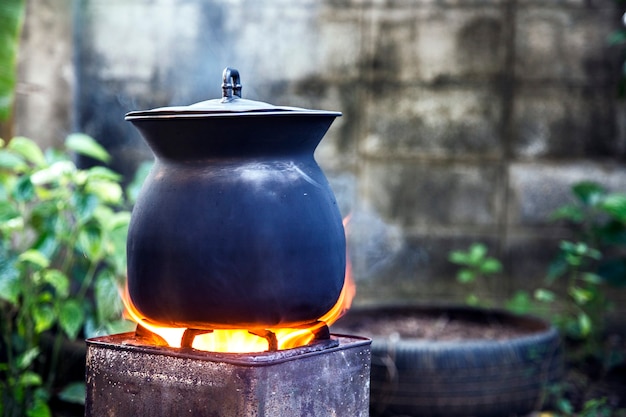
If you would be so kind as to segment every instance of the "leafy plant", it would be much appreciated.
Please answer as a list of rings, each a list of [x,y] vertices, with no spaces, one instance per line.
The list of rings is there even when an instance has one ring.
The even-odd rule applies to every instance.
[[[452,251],[448,258],[450,262],[461,266],[458,271],[456,277],[457,281],[463,284],[474,286],[477,282],[501,272],[502,268],[502,264],[498,259],[488,256],[488,249],[484,244],[478,243],[473,243],[466,251],[460,250]],[[480,300],[474,289],[467,297],[466,302],[470,305],[476,305],[480,304]]]
[[[602,358],[605,368],[615,365],[615,355],[611,352],[603,352],[603,342],[605,317],[612,307],[606,297],[607,287],[618,288],[626,286],[626,194],[609,192],[597,183],[586,181],[575,184],[572,188],[574,201],[559,208],[551,216],[552,220],[567,221],[575,233],[576,241],[561,241],[559,254],[549,267],[547,274],[547,285],[554,287],[560,284],[565,287],[565,293],[558,297],[555,293],[548,290],[540,290],[551,297],[547,301],[561,301],[563,313],[555,316],[555,323],[570,337],[583,342],[581,354]]]
[[[576,199],[573,203],[565,205],[555,211],[551,216],[552,220],[564,220],[569,222],[573,227],[577,235],[577,239],[590,247],[598,249],[603,255],[597,264],[597,274],[608,284],[616,286],[626,286],[626,194],[618,193],[610,193],[604,188],[595,182],[581,182],[572,186],[572,192]],[[562,257],[550,268],[563,270],[568,268],[568,259]]]
[[[559,279],[565,279],[565,301],[561,304],[565,312],[555,315],[553,320],[567,335],[573,338],[589,341],[592,350],[598,346],[603,332],[603,321],[608,305],[606,301],[602,287],[602,278],[594,272],[595,263],[602,258],[601,252],[584,242],[561,241],[560,246],[560,253],[549,269],[546,278],[548,285],[552,285]],[[535,298],[539,300],[552,303],[558,300],[559,296],[551,290],[540,288],[535,291]]]
[[[79,170],[66,152],[50,150],[45,153],[31,140],[18,136],[8,143],[0,142],[0,335],[0,414],[4,416],[51,416],[48,401],[54,396],[76,399],[77,385],[72,385],[64,391],[58,385],[59,376],[57,371],[64,341],[76,339],[81,334],[87,336],[118,331],[128,325],[120,319],[121,305],[117,287],[126,274],[125,245],[130,213],[124,210],[124,194],[120,184],[121,176],[102,166]],[[110,158],[108,153],[89,136],[74,133],[65,141],[66,149],[106,162]]]
[[[580,410],[577,413],[573,404],[564,396],[557,392],[559,396],[556,402],[556,413],[541,413],[553,417],[622,417],[626,416],[626,409],[613,409],[607,402],[607,398],[593,398],[585,401]]]

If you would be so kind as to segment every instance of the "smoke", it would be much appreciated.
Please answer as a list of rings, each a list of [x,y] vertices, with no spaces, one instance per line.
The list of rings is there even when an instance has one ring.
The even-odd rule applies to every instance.
[[[354,277],[356,282],[372,279],[394,263],[405,248],[405,242],[402,230],[399,226],[387,223],[371,208],[360,206],[351,213],[350,222],[347,228],[347,236],[350,259],[352,263]]]
[[[374,278],[397,262],[399,257],[407,255],[407,246],[402,228],[386,220],[373,208],[358,196],[356,177],[348,172],[327,174],[330,183],[337,200],[340,211],[344,217],[351,216],[346,228],[348,251],[353,270],[354,281],[366,281]]]

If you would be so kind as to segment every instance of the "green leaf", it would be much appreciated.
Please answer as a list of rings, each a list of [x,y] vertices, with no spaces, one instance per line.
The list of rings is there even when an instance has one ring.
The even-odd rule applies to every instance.
[[[513,296],[510,300],[506,302],[506,308],[511,311],[517,314],[524,314],[529,312],[532,307],[532,303],[528,292],[519,290],[515,292]]]
[[[62,247],[63,239],[59,238],[59,236],[55,236],[45,230],[33,244],[33,248],[39,251],[49,258],[54,257],[58,250]]]
[[[19,212],[14,205],[7,201],[0,201],[0,224],[11,220],[17,217],[21,217]]]
[[[127,230],[129,226],[131,217],[131,213],[127,211],[122,211],[114,213],[108,217],[107,221],[102,223],[106,231],[113,231],[119,229]]]
[[[533,294],[535,299],[542,302],[553,302],[556,298],[556,297],[555,293],[549,290],[541,288],[535,290],[534,294]]]
[[[24,371],[20,376],[19,380],[19,384],[25,387],[27,387],[38,386],[42,384],[42,379],[40,375],[32,371]]]
[[[24,228],[24,219],[21,217],[17,217],[0,223],[0,231],[9,234],[16,232],[22,231]]]
[[[67,176],[71,174],[76,171],[76,167],[74,163],[70,161],[63,160],[55,162],[51,165],[36,172],[31,175],[31,182],[36,185],[43,185],[58,181],[63,177]]]
[[[591,284],[598,285],[602,284],[603,280],[603,279],[600,275],[592,273],[583,273],[580,278],[583,281]]]
[[[559,244],[560,249],[564,251],[565,252],[576,252],[577,250],[577,244],[576,244],[572,242],[563,240]]]
[[[572,404],[568,399],[564,398],[559,398],[557,401],[557,408],[567,416],[573,415],[574,409],[573,405]]]
[[[116,204],[121,203],[123,195],[123,191],[121,187],[118,183],[109,181],[101,180],[87,182],[86,191],[95,195],[102,200],[107,203]]]
[[[582,259],[579,255],[572,253],[567,253],[569,254],[565,254],[565,259],[568,264],[572,267],[575,268],[579,267],[582,263]]]
[[[480,271],[485,274],[492,274],[501,272],[502,268],[502,264],[497,259],[493,258],[487,258],[480,266]]]
[[[102,232],[99,228],[92,224],[93,225],[86,226],[81,229],[78,236],[77,249],[85,255],[90,262],[97,262],[103,257],[103,236]]]
[[[48,269],[43,272],[43,281],[51,285],[54,289],[57,295],[63,299],[67,298],[69,294],[70,285],[70,281],[68,277],[62,272],[58,270],[54,269]]]
[[[550,214],[549,219],[553,221],[560,220],[566,220],[574,222],[579,223],[583,221],[585,217],[585,213],[582,208],[577,206],[571,205],[567,205],[559,208]]]
[[[480,305],[480,299],[474,294],[470,294],[467,296],[465,301],[467,305],[475,307]]]
[[[562,241],[561,246],[562,250],[567,254],[574,257],[588,257],[594,259],[600,259],[602,256],[601,252],[584,242],[580,242],[572,243],[574,242]]]
[[[4,150],[0,150],[0,168],[8,169],[12,170],[16,172],[21,172],[25,170],[27,166],[23,159],[19,156],[11,152]]]
[[[55,322],[56,316],[53,309],[51,305],[45,304],[38,304],[33,307],[32,313],[35,325],[35,332],[39,334],[51,328]]]
[[[37,399],[32,406],[28,409],[26,413],[28,417],[52,417],[51,411],[49,407],[45,401]]]
[[[83,187],[88,180],[88,176],[87,171],[80,169],[76,171],[74,175],[73,180],[75,184]]]
[[[594,298],[594,293],[586,289],[578,287],[571,287],[568,292],[572,296],[574,300],[577,304],[582,305],[586,304]]]
[[[75,214],[79,222],[79,223],[83,224],[92,218],[96,209],[100,203],[100,201],[98,197],[92,194],[86,194],[78,192],[75,192],[72,197],[73,206],[75,207]]]
[[[605,407],[607,399],[608,398],[605,397],[597,399],[592,399],[585,401],[583,408],[583,412],[588,412],[593,411],[595,412],[602,411],[598,409],[601,409],[604,405]]]
[[[110,160],[110,156],[108,152],[90,136],[80,133],[69,134],[66,140],[65,144],[67,148],[82,155],[87,156],[105,163]]]
[[[52,304],[55,298],[53,294],[51,292],[47,291],[42,291],[36,298],[37,302],[43,304],[47,303]],[[39,274],[35,274],[39,276],[41,275]]]
[[[123,307],[120,296],[120,291],[115,276],[109,271],[101,272],[96,279],[94,291],[95,295],[95,300],[99,321],[103,322],[121,317]]]
[[[594,206],[598,204],[604,194],[606,194],[606,190],[601,186],[594,182],[588,181],[584,181],[574,185],[572,188],[572,191],[577,198],[584,204],[588,206]]]
[[[59,324],[68,337],[73,340],[77,337],[85,318],[83,309],[80,303],[75,300],[68,300],[62,305],[59,317]]]
[[[468,256],[464,251],[460,251],[456,250],[458,251],[453,251],[449,253],[448,260],[452,263],[453,263],[461,265],[466,265],[468,262]]]
[[[7,148],[12,150],[23,157],[28,161],[38,166],[42,166],[46,164],[46,161],[43,153],[38,145],[33,141],[27,138],[23,137],[16,137],[12,139]]]
[[[592,323],[590,318],[587,314],[583,313],[578,314],[578,324],[580,332],[581,335],[585,337],[587,336],[591,333],[592,327]]]
[[[78,404],[85,404],[86,388],[85,382],[75,382],[65,386],[62,390],[58,395],[60,399],[66,402]]]
[[[34,198],[35,194],[35,190],[33,184],[29,176],[22,176],[17,179],[14,187],[12,195],[15,200],[21,202],[25,202],[30,201]]]
[[[40,351],[39,347],[33,347],[24,352],[16,358],[16,365],[19,370],[26,370],[34,361],[39,355]]]
[[[486,255],[488,251],[487,247],[484,244],[476,243],[472,244],[469,250],[469,262],[473,265],[478,265],[483,260]]]
[[[13,204],[7,201],[0,201],[0,232],[4,233],[8,236],[12,235],[14,232],[18,231],[23,230],[24,226],[24,220],[20,213]]]
[[[25,11],[25,0],[3,0],[0,3],[0,121],[7,120],[11,114],[14,98],[14,91],[16,82],[17,54],[21,30],[23,23]]]
[[[59,216],[59,204],[55,201],[47,201],[43,202],[40,202],[34,206],[31,215],[30,223],[32,227],[42,235],[47,234],[45,233],[58,235],[57,227]]]
[[[45,185],[43,186],[35,186],[34,188],[36,197],[43,202],[44,201],[48,201],[53,199],[59,195],[60,194],[58,189],[51,189],[45,186]]]
[[[476,275],[472,270],[468,269],[461,269],[457,274],[457,281],[461,283],[466,284],[472,282],[476,279]]]
[[[626,195],[622,194],[611,194],[604,199],[601,204],[601,208],[606,212],[617,219],[622,223],[626,222]]]
[[[115,172],[108,168],[101,166],[97,166],[90,168],[87,172],[87,181],[94,180],[106,180],[112,182],[119,182],[123,179],[122,175]]]
[[[0,271],[0,299],[7,301],[13,305],[17,306],[22,289],[21,289],[19,273],[13,266],[14,265],[8,263],[3,265]]]
[[[24,263],[29,263],[39,267],[43,269],[49,267],[50,261],[44,254],[37,250],[30,249],[20,254],[17,261]]]

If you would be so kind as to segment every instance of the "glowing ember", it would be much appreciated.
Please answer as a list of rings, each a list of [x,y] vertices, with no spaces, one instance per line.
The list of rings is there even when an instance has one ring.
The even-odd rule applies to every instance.
[[[306,345],[315,338],[315,332],[325,325],[329,326],[345,314],[350,307],[356,292],[356,287],[352,278],[350,262],[347,258],[346,273],[343,287],[337,302],[327,313],[320,318],[318,322],[306,328],[271,328],[267,329],[275,334],[278,342],[278,349],[288,349]],[[214,352],[245,353],[268,351],[268,339],[249,333],[247,329],[218,329],[210,333],[200,334],[194,338],[192,346],[195,349]],[[180,347],[185,328],[174,328],[160,325],[142,316],[132,303],[127,285],[121,297],[125,306],[124,316],[164,339],[167,344],[172,347]],[[344,227],[349,222],[349,216],[344,219]]]

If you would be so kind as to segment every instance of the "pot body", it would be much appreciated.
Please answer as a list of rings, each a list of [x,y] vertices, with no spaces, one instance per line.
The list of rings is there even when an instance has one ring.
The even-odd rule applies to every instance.
[[[341,217],[333,194],[325,177],[313,157],[313,152],[334,119],[332,115],[257,115],[251,114],[167,119],[149,118],[130,121],[138,128],[156,156],[156,162],[145,183],[132,214],[127,244],[129,293],[134,306],[147,318],[161,324],[202,329],[290,327],[314,321],[325,313],[336,303],[344,282],[346,259],[345,237]]]

